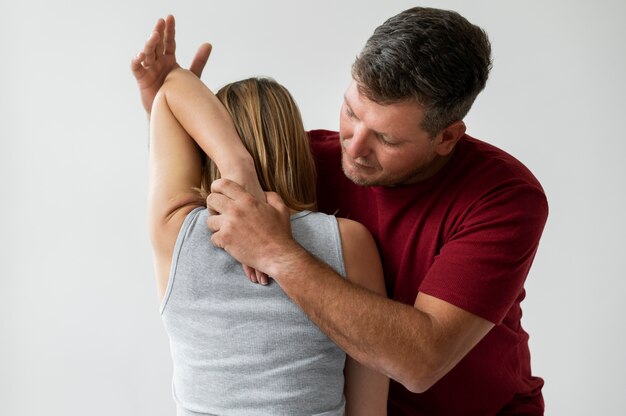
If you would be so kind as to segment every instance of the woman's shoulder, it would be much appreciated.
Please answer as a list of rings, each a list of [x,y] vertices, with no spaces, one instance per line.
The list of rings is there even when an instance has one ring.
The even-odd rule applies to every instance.
[[[356,221],[350,219],[337,217],[337,221],[340,233],[343,239],[351,240],[352,243],[357,244],[365,244],[367,240],[371,240],[372,244],[374,241],[372,235],[368,229],[362,224]]]
[[[346,271],[347,279],[358,285],[382,295],[386,295],[383,271],[379,253],[374,238],[368,229],[363,225],[356,221],[344,218],[337,218],[338,227],[341,237],[344,262]]]

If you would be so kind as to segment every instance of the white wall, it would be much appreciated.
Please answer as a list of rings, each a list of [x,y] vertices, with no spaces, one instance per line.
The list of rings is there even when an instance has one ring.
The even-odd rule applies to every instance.
[[[156,18],[170,12],[177,16],[180,61],[187,65],[200,41],[214,42],[214,54],[203,78],[212,88],[249,75],[271,75],[290,88],[300,105],[308,128],[336,128],[341,95],[348,81],[350,64],[373,29],[387,17],[421,2],[343,1],[119,1],[2,0],[0,10],[0,415],[173,415],[170,390],[171,367],[167,342],[158,313],[145,220],[148,127],[128,65],[149,33]],[[534,171],[548,194],[551,212],[539,252],[527,283],[524,324],[531,335],[534,371],[547,380],[544,391],[548,415],[616,414],[626,406],[626,362],[625,309],[621,301],[626,290],[624,239],[626,228],[624,116],[626,90],[625,3],[620,1],[451,1],[430,2],[432,6],[455,9],[487,30],[493,43],[495,63],[489,84],[466,120],[471,134],[510,151]]]

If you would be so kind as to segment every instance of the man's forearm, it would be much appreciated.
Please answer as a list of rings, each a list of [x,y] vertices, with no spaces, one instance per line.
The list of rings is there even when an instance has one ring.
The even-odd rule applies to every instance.
[[[405,305],[385,298],[345,281],[326,265],[308,253],[292,239],[289,230],[289,211],[278,197],[270,193],[266,203],[256,200],[240,186],[227,179],[212,183],[212,192],[207,199],[207,206],[222,215],[208,217],[207,225],[214,233],[211,239],[215,245],[223,248],[237,260],[273,277],[285,291],[325,333],[354,358],[400,382],[411,391],[424,391],[454,367],[492,328],[494,324],[457,306],[424,293],[418,293],[414,305]],[[363,271],[357,275],[350,273],[352,281],[358,282],[368,271]]]
[[[435,357],[439,356],[433,349],[439,343],[430,316],[411,306],[390,300],[371,292],[343,279],[325,264],[303,251],[297,251],[282,258],[276,272],[273,276],[283,289],[327,335],[351,356],[360,362],[398,381],[411,390],[417,392],[425,390],[434,382],[433,377],[438,378],[439,364]]]

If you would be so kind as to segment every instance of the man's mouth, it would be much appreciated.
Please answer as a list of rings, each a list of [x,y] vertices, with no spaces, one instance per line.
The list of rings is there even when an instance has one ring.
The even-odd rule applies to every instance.
[[[348,156],[348,159],[350,163],[351,164],[355,167],[365,169],[372,169],[375,167],[368,163],[363,163],[362,161],[358,161],[354,159],[353,159]]]

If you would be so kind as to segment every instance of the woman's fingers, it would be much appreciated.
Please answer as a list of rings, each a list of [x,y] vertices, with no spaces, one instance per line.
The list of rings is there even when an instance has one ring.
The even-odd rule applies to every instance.
[[[164,46],[164,32],[166,28],[166,23],[164,19],[159,19],[156,24],[154,31],[159,34],[159,40],[155,46],[155,57],[157,60],[163,55],[165,47]]]
[[[144,46],[143,52],[144,54],[144,59],[142,63],[145,68],[152,66],[156,61],[156,48],[157,44],[160,40],[160,36],[158,32],[154,31],[147,40]]]
[[[142,64],[143,59],[144,61],[145,56],[143,52],[139,52],[131,61],[131,70],[136,80],[139,80],[145,76],[146,70]]]
[[[164,34],[163,41],[164,48],[163,53],[168,54],[174,55],[176,50],[175,33],[175,20],[173,15],[168,15],[165,20]]]
[[[212,50],[212,45],[209,43],[203,43],[198,49],[192,61],[189,69],[193,73],[199,78],[200,78]]]

